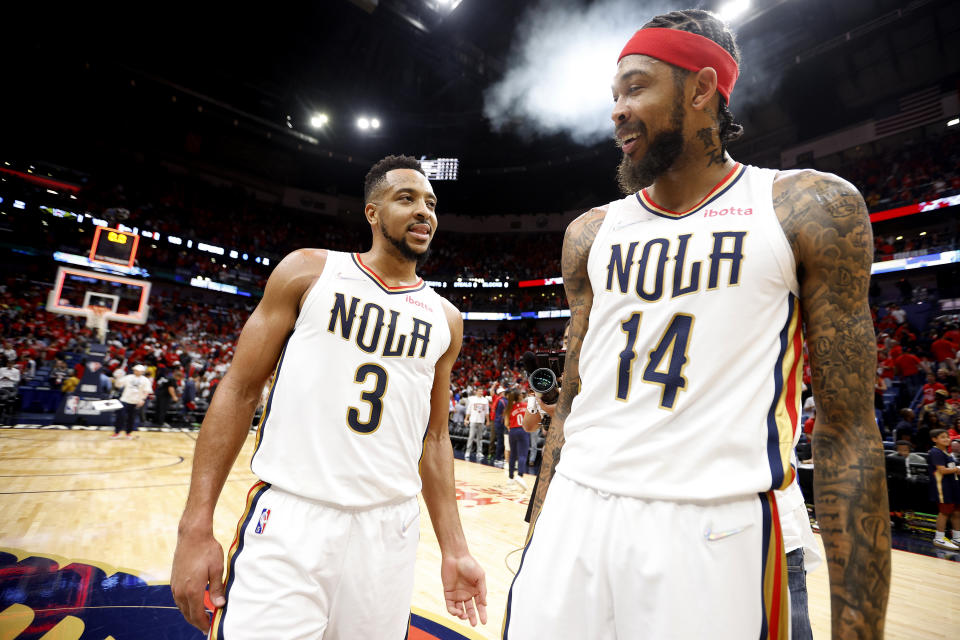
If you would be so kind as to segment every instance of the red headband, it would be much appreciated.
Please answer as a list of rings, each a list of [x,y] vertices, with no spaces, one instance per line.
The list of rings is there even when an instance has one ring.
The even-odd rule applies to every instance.
[[[739,74],[738,66],[731,54],[718,44],[706,37],[680,30],[667,28],[645,28],[637,31],[627,43],[620,54],[618,62],[625,56],[637,54],[646,55],[687,70],[696,72],[705,67],[714,67],[718,77],[718,91],[729,104],[730,96]]]

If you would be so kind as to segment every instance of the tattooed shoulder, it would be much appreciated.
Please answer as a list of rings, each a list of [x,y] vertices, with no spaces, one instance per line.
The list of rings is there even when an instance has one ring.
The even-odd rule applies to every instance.
[[[609,205],[604,205],[599,207],[593,208],[574,219],[568,226],[566,232],[566,236],[587,234],[585,235],[595,236],[609,209]]]
[[[580,259],[585,259],[601,225],[609,209],[609,205],[594,208],[580,215],[568,225],[564,235],[563,248],[564,257]]]
[[[805,257],[809,260],[811,253],[818,254],[838,236],[844,238],[848,247],[856,252],[869,254],[872,246],[872,235],[868,213],[863,198],[855,187],[847,181],[832,174],[809,170],[781,171],[774,180],[773,191],[773,204],[782,228],[794,251],[798,267],[802,267]]]

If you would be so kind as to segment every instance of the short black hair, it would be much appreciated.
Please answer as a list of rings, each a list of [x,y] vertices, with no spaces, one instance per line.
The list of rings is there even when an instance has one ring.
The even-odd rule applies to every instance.
[[[945,429],[941,428],[935,428],[930,430],[929,435],[930,438],[933,439],[937,438],[939,435],[944,434],[949,432]]]
[[[399,169],[411,169],[425,175],[419,160],[411,156],[401,155],[389,155],[379,161],[373,165],[366,175],[364,182],[364,204],[369,203],[373,194],[381,187],[387,173],[392,170]]]
[[[670,28],[696,34],[710,39],[725,49],[734,59],[739,67],[741,60],[740,51],[733,33],[719,17],[709,11],[697,9],[687,9],[658,15],[641,28]],[[743,133],[743,126],[733,121],[733,115],[727,107],[727,103],[723,96],[719,95],[719,104],[718,115],[721,150],[725,154],[727,143],[737,140]],[[690,72],[675,67],[675,74],[685,74]]]

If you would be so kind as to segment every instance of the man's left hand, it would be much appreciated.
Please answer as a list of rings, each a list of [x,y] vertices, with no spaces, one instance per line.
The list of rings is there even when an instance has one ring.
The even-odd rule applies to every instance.
[[[441,577],[444,589],[444,596],[448,612],[462,620],[469,620],[471,626],[476,626],[478,618],[481,624],[486,624],[487,620],[486,607],[486,588],[484,571],[470,554],[458,557],[443,557],[441,565]]]

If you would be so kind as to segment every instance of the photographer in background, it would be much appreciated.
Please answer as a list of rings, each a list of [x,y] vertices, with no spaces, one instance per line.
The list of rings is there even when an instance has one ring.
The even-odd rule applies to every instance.
[[[540,430],[540,435],[531,435],[530,451],[537,451],[540,444],[540,439],[545,440],[558,400],[562,382],[563,360],[568,344],[570,325],[569,320],[564,329],[561,347],[562,351],[557,354],[560,373],[556,373],[556,388],[542,394],[533,390],[527,400],[527,411],[522,423],[523,431],[532,434]],[[539,470],[531,494],[531,499],[524,519],[528,524],[531,520],[531,514],[533,502],[532,498],[536,495],[540,475]],[[524,367],[531,376],[535,371],[524,353]]]
[[[523,432],[530,434],[530,448],[535,451],[542,441],[545,441],[556,406],[556,397],[552,404],[542,402],[542,398],[532,390],[527,399],[527,410],[522,423]],[[526,523],[530,522],[533,501],[531,498],[524,519]],[[535,496],[540,478],[538,471],[530,497]]]

